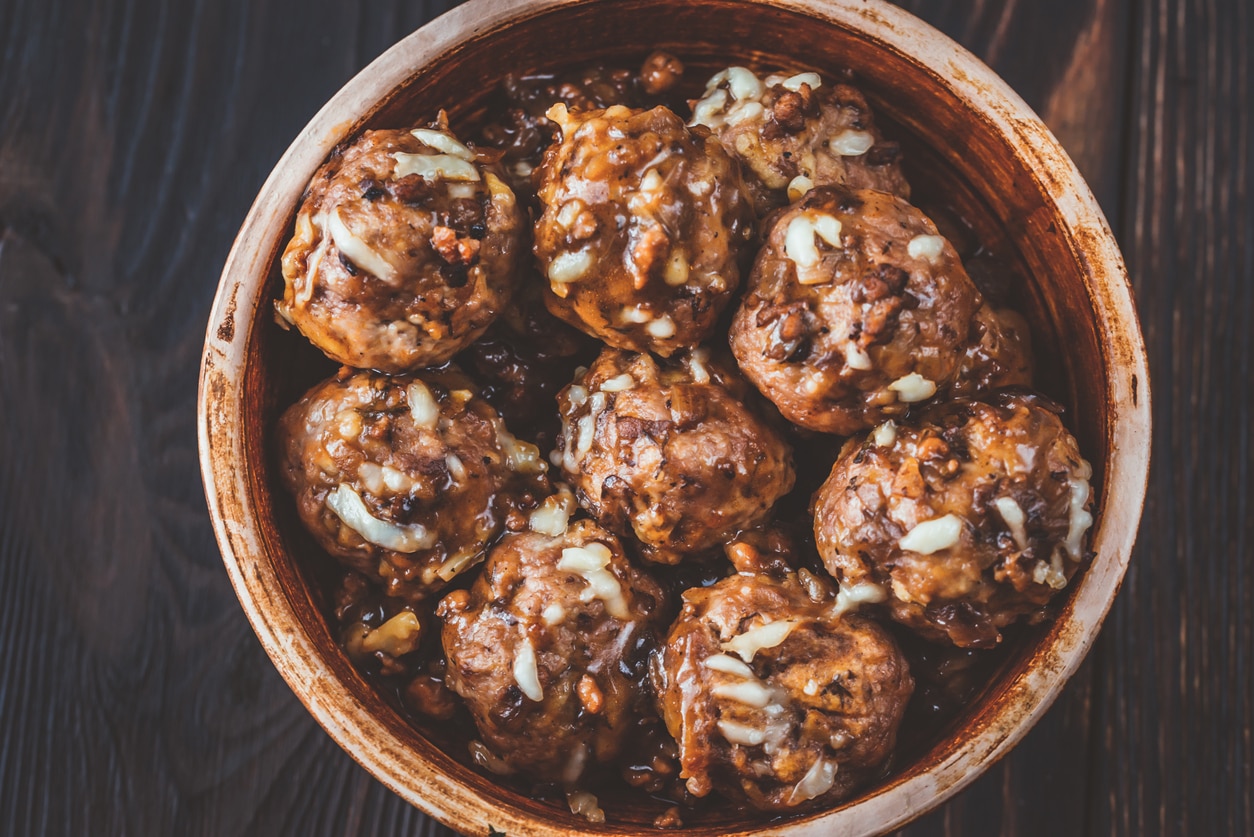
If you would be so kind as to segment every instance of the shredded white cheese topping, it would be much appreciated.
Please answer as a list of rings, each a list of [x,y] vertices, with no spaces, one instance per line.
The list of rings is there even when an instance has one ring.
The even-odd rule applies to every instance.
[[[753,670],[741,660],[726,654],[718,654],[706,658],[703,663],[705,667],[713,671],[748,678],[755,677]]]
[[[793,805],[818,797],[830,790],[834,783],[837,770],[837,763],[819,757],[811,768],[795,787],[789,797],[788,804]]]
[[[895,443],[897,436],[897,429],[894,421],[888,420],[876,427],[872,433],[872,439],[875,445],[879,447],[889,447]]]
[[[775,647],[781,644],[798,624],[793,620],[779,620],[754,627],[722,644],[722,650],[738,654],[746,663],[751,662],[758,651]]]
[[[410,132],[413,136],[426,145],[457,158],[470,162],[474,160],[474,153],[465,145],[446,133],[432,129],[418,128]]]
[[[1091,464],[1082,459],[1070,483],[1069,516],[1069,526],[1064,547],[1074,562],[1082,559],[1082,538],[1093,522],[1093,517],[1084,507],[1090,495],[1090,485],[1088,481],[1092,474]]]
[[[667,285],[676,287],[686,284],[689,278],[690,268],[686,255],[682,249],[674,248],[666,266],[663,278]]]
[[[911,239],[907,247],[908,255],[912,258],[934,261],[938,259],[943,252],[945,239],[938,235],[918,235]]]
[[[817,73],[811,72],[804,72],[791,76],[780,83],[784,88],[794,92],[799,92],[802,84],[807,84],[813,90],[817,90],[823,85],[820,77]]]
[[[820,284],[830,281],[832,277],[815,269],[820,262],[821,256],[816,245],[816,237],[833,247],[840,247],[841,222],[836,218],[824,213],[805,211],[793,217],[785,231],[784,253],[796,265],[798,280],[801,284]]]
[[[615,393],[629,390],[635,387],[636,382],[630,373],[624,373],[604,381],[600,386],[600,390],[604,392]]]
[[[592,255],[586,250],[559,253],[550,263],[547,273],[549,281],[560,284],[566,284],[574,282],[583,277],[592,266]]]
[[[508,467],[514,472],[528,474],[545,472],[548,465],[543,461],[538,447],[532,443],[518,439],[501,424],[497,430],[497,441],[500,448],[505,455]]]
[[[850,369],[859,370],[868,370],[874,367],[870,356],[855,342],[851,341],[846,344],[845,355],[846,364]]]
[[[830,141],[830,149],[843,156],[860,156],[868,151],[874,144],[874,136],[868,132],[850,129],[846,129]]]
[[[397,272],[384,256],[350,231],[342,219],[338,207],[330,213],[327,222],[327,229],[337,249],[356,266],[387,282],[393,282],[397,277]]]
[[[342,483],[326,495],[326,504],[344,524],[355,531],[368,542],[385,549],[408,554],[432,547],[435,543],[435,536],[420,524],[400,525],[374,517],[370,512],[357,492],[348,484]]]
[[[729,743],[745,746],[756,746],[762,744],[766,738],[766,730],[728,720],[719,720],[716,725]]]
[[[730,683],[720,683],[713,686],[710,693],[716,698],[728,700],[755,708],[764,708],[771,703],[772,695],[770,690],[763,684],[755,680],[743,680]]]
[[[674,322],[669,315],[664,315],[647,324],[645,328],[646,332],[651,336],[658,339],[668,339],[674,336],[676,332],[676,327]]]
[[[901,549],[925,555],[930,555],[940,550],[950,548],[959,542],[963,525],[962,519],[952,513],[941,517],[919,523],[898,541]]]
[[[449,154],[440,154],[436,155],[396,152],[391,155],[395,161],[393,175],[398,179],[417,174],[429,183],[443,179],[449,181],[477,181],[481,179],[478,171],[472,163]]]
[[[911,373],[894,381],[888,385],[888,389],[897,393],[899,400],[905,403],[913,403],[925,400],[935,394],[937,388],[935,383],[917,373]]]
[[[436,430],[440,413],[439,405],[428,387],[423,382],[415,380],[406,389],[407,400],[411,417],[417,427],[427,430]]]
[[[1021,550],[1027,548],[1027,539],[1025,527],[1026,517],[1020,505],[1012,498],[1007,496],[997,498],[994,502],[995,507],[1007,526],[1016,544]]]
[[[568,547],[563,549],[557,567],[560,571],[577,573],[587,582],[587,586],[580,594],[580,601],[586,603],[596,599],[603,601],[607,612],[613,617],[625,620],[630,618],[630,612],[619,581],[607,568],[612,560],[612,551],[606,546],[598,542],[592,542],[580,547]]]
[[[708,384],[711,378],[708,370],[705,364],[709,359],[709,349],[701,348],[690,352],[688,356],[688,364],[692,379],[694,384]]]
[[[838,615],[842,615],[847,612],[858,609],[863,603],[878,603],[884,601],[887,597],[887,591],[881,586],[868,581],[851,584],[843,582],[839,585],[839,590],[833,610]]]
[[[515,654],[512,669],[515,681],[524,695],[535,703],[543,700],[543,689],[539,679],[538,666],[534,647],[528,637],[524,637],[519,644]]]
[[[567,531],[569,519],[573,512],[575,503],[573,495],[569,490],[563,490],[558,493],[550,496],[529,515],[529,528],[535,532],[553,537],[561,536]]]
[[[787,189],[787,194],[790,202],[794,202],[798,200],[815,187],[812,179],[804,175],[798,175],[789,182]]]

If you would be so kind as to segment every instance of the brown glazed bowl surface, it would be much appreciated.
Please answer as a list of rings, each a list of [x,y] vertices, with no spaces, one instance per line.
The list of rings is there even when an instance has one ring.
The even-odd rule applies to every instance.
[[[357,672],[340,650],[320,609],[318,583],[302,558],[314,549],[276,479],[271,434],[278,413],[334,368],[295,333],[284,333],[273,323],[272,302],[282,287],[276,262],[288,238],[301,193],[332,147],[366,127],[405,127],[447,108],[456,126],[476,118],[506,71],[550,70],[597,61],[636,60],[655,47],[674,52],[687,62],[696,81],[731,63],[832,72],[852,68],[888,137],[902,141],[917,194],[940,194],[971,223],[977,238],[1011,261],[1024,280],[1021,305],[1032,325],[1040,388],[1068,406],[1068,422],[1093,466],[1097,500],[1093,563],[1065,593],[1056,621],[1031,632],[947,733],[840,808],[771,821],[716,809],[679,831],[685,834],[864,835],[896,828],[950,797],[1005,753],[1046,710],[1090,646],[1123,578],[1138,525],[1147,479],[1150,419],[1146,359],[1122,258],[1097,204],[1069,158],[1037,116],[983,64],[929,26],[881,0],[471,0],[396,44],[337,93],[296,139],[267,180],[245,221],[224,269],[208,327],[200,384],[199,445],[209,510],[230,578],[248,617],[275,665],[315,718],[343,748],[401,797],[462,832],[486,836],[490,826],[511,835],[644,834],[663,807],[603,798],[610,824],[595,826],[552,803],[531,800],[467,765],[464,744],[435,728],[416,728]]]

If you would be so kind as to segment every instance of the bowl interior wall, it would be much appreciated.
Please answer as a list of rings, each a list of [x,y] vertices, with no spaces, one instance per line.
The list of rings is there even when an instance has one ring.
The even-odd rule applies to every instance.
[[[501,31],[485,31],[416,73],[357,125],[345,127],[345,138],[364,128],[404,127],[431,119],[440,107],[448,110],[455,126],[479,120],[506,72],[552,71],[593,62],[635,62],[656,47],[675,52],[691,68],[685,76],[696,92],[711,73],[728,64],[819,71],[827,79],[848,68],[868,98],[886,135],[903,143],[915,193],[949,205],[1020,278],[1022,309],[1030,320],[1042,389],[1068,407],[1067,421],[1095,468],[1094,485],[1100,486],[1107,453],[1106,381],[1098,327],[1078,266],[1052,204],[1005,138],[911,59],[859,33],[797,13],[752,3],[706,2],[698,6],[664,0],[597,0],[536,14]],[[252,494],[263,526],[262,543],[282,582],[285,593],[331,668],[396,737],[439,769],[523,812],[577,829],[587,824],[556,808],[501,788],[465,764],[464,743],[432,723],[418,732],[358,674],[339,649],[325,622],[325,604],[309,568],[317,551],[277,480],[272,434],[278,413],[335,368],[294,332],[283,333],[273,324],[265,299],[253,323],[245,381],[245,429]],[[1031,636],[960,723],[976,725],[991,712],[1007,678],[1024,667],[1052,631],[1044,629]],[[959,746],[961,735],[949,735],[911,764],[899,765],[888,785],[945,757]],[[274,223],[269,299],[282,292],[277,262],[297,207],[292,205],[284,224]],[[648,824],[665,806],[631,807],[604,799],[612,821]],[[735,818],[714,808],[684,833],[725,834]]]

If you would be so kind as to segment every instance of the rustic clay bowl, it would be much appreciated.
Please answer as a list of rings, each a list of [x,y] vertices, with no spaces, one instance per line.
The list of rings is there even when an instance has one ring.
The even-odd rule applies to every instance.
[[[1068,590],[1055,622],[1028,634],[980,696],[943,736],[839,809],[772,821],[716,810],[682,830],[690,834],[863,835],[897,827],[953,795],[1009,750],[1048,707],[1087,651],[1121,583],[1138,525],[1147,478],[1150,416],[1146,360],[1123,263],[1107,224],[1076,168],[1037,116],[989,69],[942,34],[880,0],[699,0],[472,0],[401,41],[339,91],[302,132],[270,175],[243,225],[222,275],[203,353],[198,440],[208,503],[226,567],[248,617],[275,665],[316,719],[342,747],[396,793],[447,824],[471,834],[550,835],[647,833],[660,807],[603,799],[611,824],[597,827],[550,803],[532,801],[468,766],[464,743],[437,729],[417,730],[354,669],[337,645],[319,608],[318,585],[301,559],[314,551],[275,480],[270,432],[278,412],[332,368],[296,335],[282,333],[273,322],[272,301],[281,287],[276,265],[305,185],[333,146],[366,127],[405,127],[448,107],[455,124],[473,120],[505,71],[551,69],[598,60],[637,60],[653,47],[672,50],[689,64],[697,81],[729,62],[855,73],[888,135],[904,144],[917,194],[942,195],[1024,277],[1021,304],[1033,327],[1042,388],[1069,407],[1069,422],[1094,466],[1098,508],[1092,565]]]

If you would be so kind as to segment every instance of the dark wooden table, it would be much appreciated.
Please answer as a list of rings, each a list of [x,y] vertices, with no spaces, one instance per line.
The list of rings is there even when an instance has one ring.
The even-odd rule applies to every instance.
[[[194,427],[197,371],[205,321],[226,252],[254,194],[290,139],[340,85],[387,46],[444,9],[436,2],[308,0],[0,0],[0,834],[272,835],[447,834],[373,780],[318,728],[269,665],[234,598],[212,537],[200,484]],[[909,835],[1238,834],[1254,833],[1254,521],[1250,326],[1254,317],[1254,216],[1251,205],[1254,8],[1244,0],[910,0],[906,5],[983,57],[1045,117],[1091,182],[1125,250],[1149,347],[1155,397],[1154,468],[1139,544],[1122,592],[1089,659],[1047,716],[1009,757],[949,804],[904,831]]]

